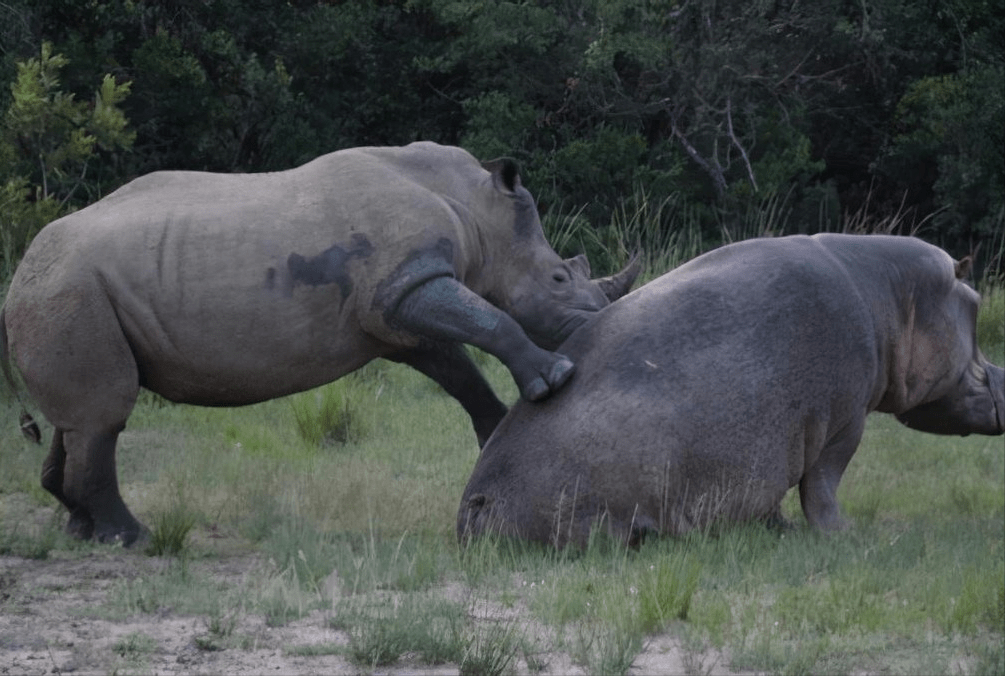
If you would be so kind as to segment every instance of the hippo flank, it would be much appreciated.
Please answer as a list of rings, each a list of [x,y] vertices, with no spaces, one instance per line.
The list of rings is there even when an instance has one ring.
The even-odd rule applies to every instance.
[[[811,526],[828,531],[845,527],[835,495],[840,478],[860,441],[866,416],[871,410],[892,413],[910,428],[940,434],[1002,434],[1005,429],[1005,379],[1002,368],[986,362],[975,341],[979,295],[962,281],[970,261],[957,262],[939,248],[908,237],[823,234],[743,241],[707,253],[644,286],[598,313],[559,348],[577,363],[577,376],[562,392],[539,406],[515,405],[485,446],[460,501],[457,529],[461,541],[489,530],[561,547],[571,542],[582,546],[595,525],[630,545],[649,533],[678,535],[716,520],[781,519],[780,502],[789,488],[798,485],[803,512]]]
[[[360,148],[335,152],[288,171],[257,174],[219,174],[177,171],[153,173],[135,180],[91,206],[49,224],[35,238],[14,275],[0,319],[0,335],[29,392],[55,431],[41,483],[69,509],[68,530],[77,535],[130,544],[144,531],[119,496],[114,448],[142,386],[172,401],[209,406],[245,405],[298,392],[330,382],[378,357],[404,362],[431,377],[464,406],[482,443],[507,411],[462,348],[468,342],[498,357],[510,370],[524,398],[538,401],[563,385],[573,371],[572,361],[551,351],[591,314],[628,290],[639,266],[591,282],[585,256],[563,261],[546,243],[534,202],[510,159],[481,164],[460,148],[418,142],[402,148]]]

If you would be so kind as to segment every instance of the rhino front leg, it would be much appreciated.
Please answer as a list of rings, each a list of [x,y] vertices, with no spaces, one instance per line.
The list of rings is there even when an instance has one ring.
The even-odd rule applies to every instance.
[[[433,339],[467,343],[480,348],[499,358],[509,369],[524,399],[536,401],[544,398],[561,387],[573,373],[574,365],[567,357],[538,348],[514,319],[489,303],[451,277],[442,276],[431,279],[410,291],[388,315],[389,323],[406,330]]]
[[[445,343],[441,342],[420,347],[387,357],[393,361],[407,364],[432,379],[460,403],[471,418],[480,447],[484,446],[498,424],[507,413],[507,408],[499,399],[460,343]]]

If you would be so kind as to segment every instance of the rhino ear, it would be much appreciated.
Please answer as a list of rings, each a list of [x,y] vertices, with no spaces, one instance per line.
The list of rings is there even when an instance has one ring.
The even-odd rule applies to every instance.
[[[565,260],[564,262],[572,268],[582,273],[585,278],[589,279],[591,276],[591,268],[588,260],[584,253]]]
[[[966,256],[959,261],[955,262],[955,275],[956,279],[961,280],[969,278],[972,270],[973,259],[972,256]]]
[[[499,187],[510,193],[514,192],[521,184],[518,165],[512,158],[500,158],[482,163],[483,168],[492,173],[494,183]]]

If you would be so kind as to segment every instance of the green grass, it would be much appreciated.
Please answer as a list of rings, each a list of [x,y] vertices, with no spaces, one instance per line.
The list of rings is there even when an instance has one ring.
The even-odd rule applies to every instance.
[[[84,615],[120,619],[172,610],[202,622],[194,643],[202,650],[241,649],[251,641],[237,629],[237,618],[249,612],[278,627],[319,612],[349,635],[349,646],[324,644],[290,647],[289,652],[306,657],[343,651],[361,670],[391,663],[410,653],[426,663],[454,663],[463,674],[541,669],[551,651],[562,652],[590,673],[624,673],[654,634],[678,636],[694,672],[702,672],[706,650],[724,650],[731,668],[771,673],[1002,673],[1005,662],[1005,453],[1001,437],[938,437],[910,431],[888,416],[873,415],[837,494],[853,526],[847,532],[826,536],[807,530],[794,491],[787,496],[782,510],[797,526],[781,534],[748,524],[647,543],[633,553],[597,536],[585,552],[559,552],[488,537],[461,551],[453,538],[457,503],[479,452],[473,431],[461,408],[426,379],[403,366],[380,362],[321,390],[245,408],[213,409],[173,405],[145,393],[119,442],[118,461],[123,496],[169,559],[150,560],[144,574],[115,581],[107,603],[83,610]],[[14,402],[0,401],[0,488],[0,554],[32,558],[100,556],[101,547],[73,542],[59,531],[65,514],[37,484],[45,449],[26,443],[17,432]],[[999,365],[1005,350],[1005,290],[989,286],[979,322],[981,349]],[[236,552],[254,554],[260,562],[235,579],[208,576],[194,564]],[[504,400],[515,400],[516,389],[502,365],[483,354],[477,358]],[[654,238],[643,221],[624,213],[628,225],[614,230],[625,253],[637,239]],[[139,661],[153,646],[137,633],[116,644],[120,658]],[[334,420],[348,410],[358,433],[338,437]],[[682,250],[651,254],[649,276]],[[648,207],[668,219],[671,203]]]

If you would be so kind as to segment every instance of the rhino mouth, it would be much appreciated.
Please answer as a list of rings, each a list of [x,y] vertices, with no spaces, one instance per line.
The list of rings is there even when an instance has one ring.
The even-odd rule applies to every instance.
[[[543,331],[532,328],[525,329],[529,338],[541,348],[554,351],[563,343],[578,329],[587,322],[599,310],[584,308],[572,308],[566,317],[558,324],[554,330]]]

